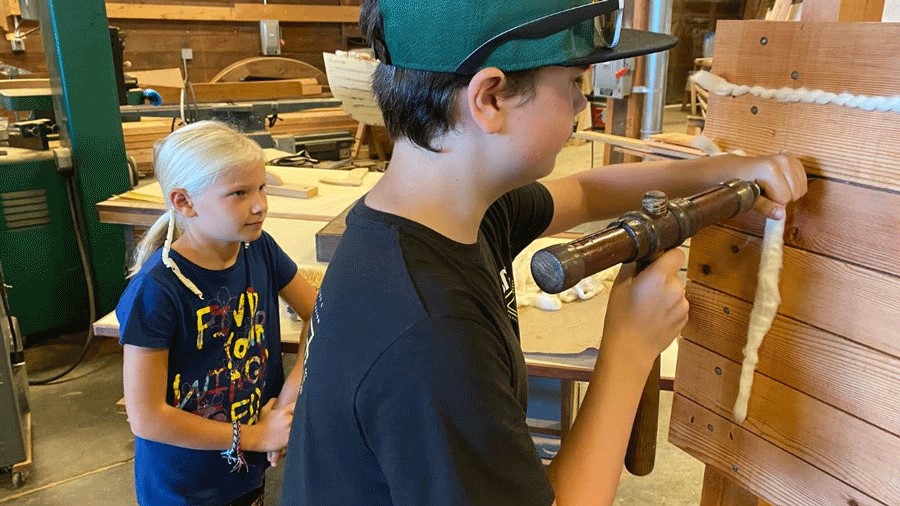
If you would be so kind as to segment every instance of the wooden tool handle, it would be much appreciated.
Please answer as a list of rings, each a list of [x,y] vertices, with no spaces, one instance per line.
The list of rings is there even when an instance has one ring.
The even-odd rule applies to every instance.
[[[638,476],[645,476],[653,470],[655,462],[659,412],[660,378],[661,359],[657,357],[645,384],[637,410],[625,457],[625,467],[632,474]]]

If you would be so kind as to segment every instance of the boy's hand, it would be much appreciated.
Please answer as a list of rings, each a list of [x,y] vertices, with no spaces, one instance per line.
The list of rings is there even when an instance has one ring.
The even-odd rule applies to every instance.
[[[279,408],[274,408],[276,399],[272,398],[261,410],[259,419],[256,424],[247,426],[246,433],[248,437],[247,446],[248,450],[264,452],[279,452],[287,446],[293,416],[294,404]]]
[[[784,206],[788,203],[796,200],[807,193],[807,180],[804,168],[798,159],[788,155],[776,155],[772,156],[747,158],[747,162],[752,162],[748,169],[749,173],[739,177],[757,182],[766,194],[755,202],[754,207],[757,211],[769,218],[779,220],[784,219],[786,215]]]
[[[635,276],[636,264],[623,265],[611,291],[604,326],[603,349],[615,353],[626,353],[643,365],[649,366],[656,357],[667,348],[687,323],[688,309],[684,286],[678,275],[685,258],[684,252],[676,248],[665,253],[643,271]]]

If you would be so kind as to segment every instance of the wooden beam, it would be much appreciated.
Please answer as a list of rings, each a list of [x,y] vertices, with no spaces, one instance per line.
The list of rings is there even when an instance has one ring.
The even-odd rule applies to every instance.
[[[852,185],[824,179],[814,179],[808,183],[808,194],[788,207],[785,240],[786,245],[844,260],[900,277],[900,240],[894,239],[900,227],[900,194]],[[726,222],[727,226],[761,237],[764,229],[764,218],[760,213],[748,212]]]
[[[302,5],[266,5],[251,3],[236,3],[231,7],[187,5],[180,6],[153,4],[137,4],[106,2],[108,19],[132,19],[182,21],[227,22],[257,22],[263,19],[277,19],[282,22],[323,23],[358,23],[360,11],[359,6]]]
[[[827,177],[900,192],[900,142],[900,115],[894,112],[865,111],[832,105],[792,104],[757,98],[748,94],[740,97],[711,96],[709,109],[716,112],[706,119],[704,134],[725,150],[742,149],[750,155],[765,155],[786,152],[798,157],[811,175]]]
[[[900,435],[900,396],[897,391],[900,380],[900,360],[782,315],[777,315],[758,352],[757,372],[858,417],[896,435]],[[743,347],[746,342],[751,304],[692,282],[687,287],[687,297],[690,303],[690,318],[682,333],[683,337],[735,362],[743,361]]]
[[[716,33],[715,54],[712,72],[735,84],[758,85],[770,88],[790,87],[794,88],[823,89],[827,91],[886,96],[895,95],[900,87],[900,73],[897,66],[900,59],[900,45],[887,42],[900,40],[900,23],[862,23],[858,24],[748,21],[719,21]],[[840,116],[833,118],[839,124]]]
[[[755,495],[738,485],[725,474],[711,466],[707,465],[704,472],[701,495],[700,506],[757,506],[759,500]]]
[[[801,20],[820,22],[826,21],[839,22],[880,22],[885,4],[884,0],[804,0]]]
[[[900,482],[896,478],[896,459],[900,452],[900,438],[757,372],[754,376],[747,418],[741,425],[745,429],[859,490],[888,504],[900,504]],[[723,417],[731,417],[732,408],[737,395],[741,364],[729,360],[688,341],[681,341],[679,345],[676,392]]]
[[[871,506],[884,504],[818,469],[747,430],[716,414],[683,396],[676,394],[673,403],[669,436],[669,441],[705,463],[723,471],[728,477],[766,501],[779,505],[846,505]]]
[[[790,317],[900,358],[900,341],[896,337],[900,324],[900,285],[896,277],[867,269],[842,261],[788,247],[784,249],[783,269],[780,284],[782,301],[778,312]],[[692,238],[687,278],[747,301],[753,300],[756,288],[756,274],[759,266],[761,239],[718,226],[712,226],[702,230]]]

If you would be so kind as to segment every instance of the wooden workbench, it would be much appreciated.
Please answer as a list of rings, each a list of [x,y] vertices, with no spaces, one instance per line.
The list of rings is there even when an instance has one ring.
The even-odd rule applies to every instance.
[[[322,177],[341,177],[346,171],[306,168],[295,168],[267,166],[267,170],[280,176],[286,184],[305,185],[313,185],[318,187],[318,195],[309,199],[269,196],[268,201],[269,208],[267,218],[279,218],[302,221],[327,222],[334,218],[373,187],[383,174],[372,172],[366,175],[361,186],[355,187],[330,185],[319,182]],[[165,210],[164,204],[147,201],[111,196],[111,198],[97,204],[100,222],[136,226],[150,226]],[[135,189],[136,193],[158,198],[163,196],[158,182],[154,182]]]

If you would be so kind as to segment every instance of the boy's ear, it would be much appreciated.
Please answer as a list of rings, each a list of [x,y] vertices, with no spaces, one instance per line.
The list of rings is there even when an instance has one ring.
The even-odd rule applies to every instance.
[[[177,188],[171,191],[169,195],[169,199],[175,211],[180,214],[186,217],[192,217],[196,215],[196,211],[194,209],[190,198],[185,189]]]
[[[491,67],[481,70],[472,77],[466,92],[467,105],[471,116],[477,125],[486,133],[491,134],[500,131],[505,120],[506,110],[506,104],[510,102],[499,95],[506,85],[506,76],[499,68]]]

